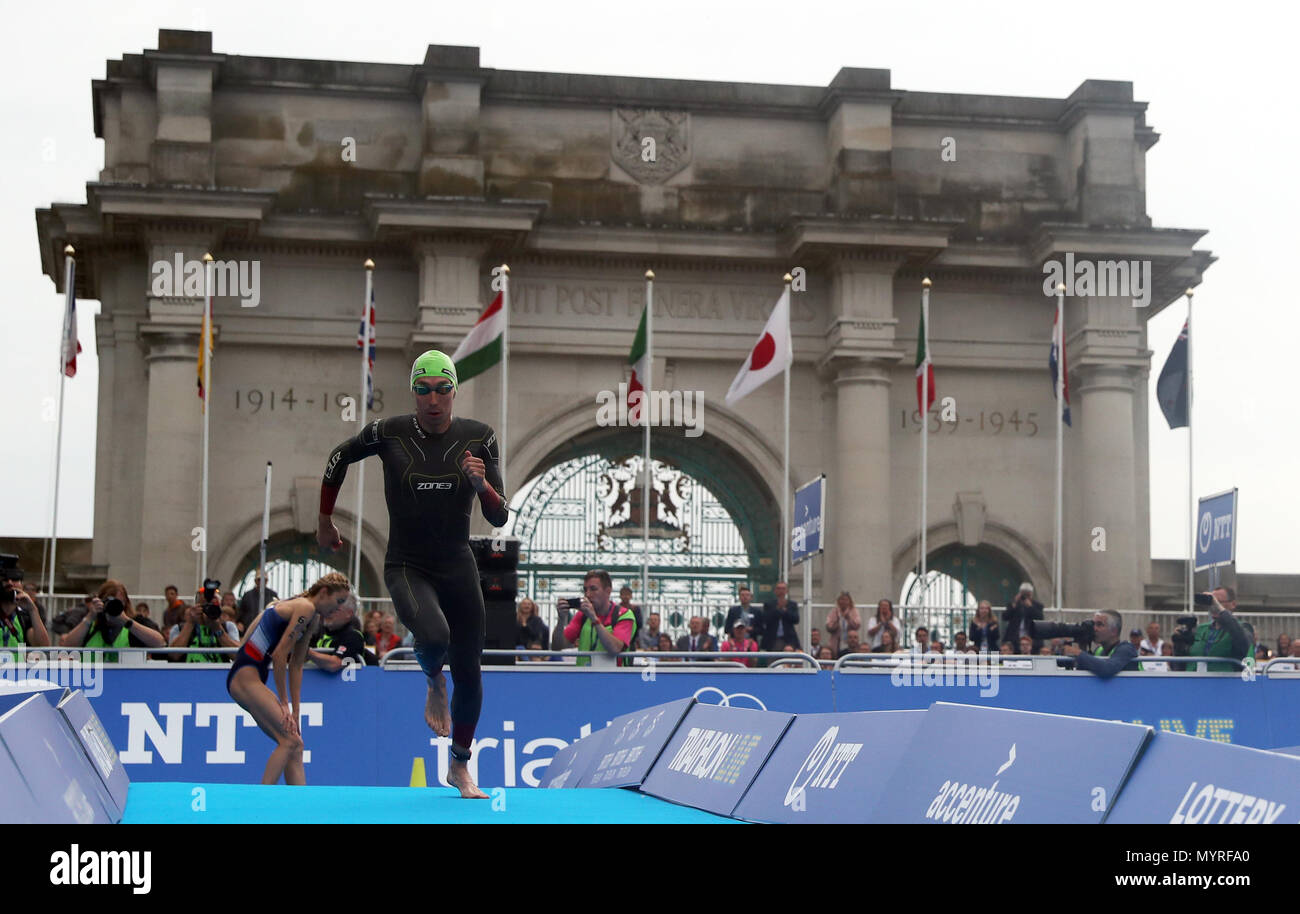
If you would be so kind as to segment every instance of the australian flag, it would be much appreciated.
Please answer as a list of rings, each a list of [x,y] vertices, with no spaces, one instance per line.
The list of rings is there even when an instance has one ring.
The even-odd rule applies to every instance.
[[[1171,351],[1159,376],[1156,388],[1158,403],[1168,422],[1171,429],[1189,426],[1188,396],[1189,392],[1188,363],[1188,326],[1186,321]]]
[[[1059,322],[1059,309],[1054,319],[1052,341],[1049,357],[1049,369],[1052,381],[1053,396],[1055,399],[1057,381],[1058,363],[1064,373],[1062,385],[1062,398],[1064,402],[1062,417],[1065,425],[1071,425],[1068,384],[1068,367],[1066,362],[1064,341]]]
[[[372,409],[374,400],[373,371],[376,353],[375,338],[375,329],[376,317],[374,301],[374,291],[372,286],[368,319],[369,327],[365,318],[359,323],[359,327],[356,346],[359,351],[367,345],[367,338],[369,347],[367,359],[366,385],[367,409]]]

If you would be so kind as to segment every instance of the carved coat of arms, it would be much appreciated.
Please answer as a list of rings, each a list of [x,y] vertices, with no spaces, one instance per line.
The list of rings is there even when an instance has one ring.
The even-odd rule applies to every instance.
[[[688,113],[648,109],[615,109],[613,113],[612,144],[611,153],[613,161],[637,181],[644,184],[661,184],[687,166],[691,159]]]

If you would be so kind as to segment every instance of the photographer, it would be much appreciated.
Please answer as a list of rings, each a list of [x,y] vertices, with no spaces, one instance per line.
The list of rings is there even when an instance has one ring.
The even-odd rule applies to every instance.
[[[1043,636],[1035,635],[1034,623],[1044,618],[1042,604],[1033,598],[1033,586],[1027,582],[1021,584],[1017,594],[1004,610],[1002,621],[1002,640],[1015,646],[1019,646],[1020,638],[1024,635],[1029,635],[1033,640],[1032,645],[1033,653],[1038,651]]]
[[[1235,592],[1228,588],[1220,588],[1212,593],[1200,593],[1195,596],[1195,605],[1207,607],[1211,621],[1196,627],[1187,655],[1221,657],[1234,660],[1243,660],[1251,651],[1250,639],[1227,605],[1236,608]],[[1235,672],[1240,668],[1234,663],[1207,663],[1206,672]],[[1176,647],[1179,639],[1176,632],[1175,639]]]
[[[60,645],[70,647],[143,647],[165,647],[166,641],[160,633],[147,627],[134,624],[134,620],[126,612],[125,589],[117,581],[109,581],[100,589],[100,595],[92,603],[85,617],[70,631],[60,639]],[[116,653],[107,652],[101,655],[103,663],[117,663],[120,656]]]
[[[30,595],[6,581],[0,592],[0,648],[29,645],[37,647],[49,646],[51,642],[42,617]],[[16,663],[26,659],[21,653],[1,652]]]
[[[1077,637],[1077,643],[1065,645],[1062,650],[1064,655],[1075,658],[1075,668],[1091,672],[1102,678],[1110,678],[1122,670],[1136,670],[1137,647],[1129,640],[1121,641],[1122,618],[1119,612],[1107,609],[1098,611],[1091,620],[1077,626],[1078,634],[1091,637]],[[1084,651],[1089,642],[1096,642],[1090,654]],[[1045,636],[1042,624],[1036,624],[1037,633]]]
[[[628,651],[635,638],[636,628],[635,617],[631,610],[617,605],[611,605],[612,581],[607,571],[596,569],[587,572],[584,578],[584,595],[579,602],[578,611],[565,628],[563,634],[568,643],[576,645],[579,651],[593,651],[601,648],[613,656]],[[576,666],[590,666],[591,657],[577,657]],[[558,609],[568,609],[568,601],[561,599]],[[621,657],[619,665],[625,665]]]
[[[204,589],[196,593],[196,604],[187,608],[180,623],[173,625],[169,633],[169,646],[174,648],[187,647],[220,647],[239,648],[239,636],[237,627],[233,622],[223,621],[220,596],[220,581],[204,580]],[[231,662],[232,656],[219,654],[202,654],[192,652],[184,655],[184,662]]]

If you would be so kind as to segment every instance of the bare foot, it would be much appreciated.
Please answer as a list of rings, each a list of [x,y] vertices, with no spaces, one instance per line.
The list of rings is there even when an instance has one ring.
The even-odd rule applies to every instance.
[[[447,778],[449,784],[459,790],[462,798],[487,799],[487,795],[476,786],[470,774],[467,763],[458,760],[453,758],[450,762]]]
[[[435,680],[437,684],[428,686],[425,714],[426,723],[436,734],[442,737],[449,737],[451,729],[451,719],[448,706],[445,679],[444,675],[440,673]]]

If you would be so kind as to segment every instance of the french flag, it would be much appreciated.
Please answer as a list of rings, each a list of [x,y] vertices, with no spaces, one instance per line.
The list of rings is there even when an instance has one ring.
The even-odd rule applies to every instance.
[[[1065,425],[1071,425],[1068,383],[1068,368],[1066,357],[1063,329],[1060,324],[1059,308],[1054,317],[1053,332],[1049,358],[1049,369],[1052,381],[1053,397],[1056,398],[1058,363],[1063,374],[1062,387],[1063,410],[1062,415]]]

